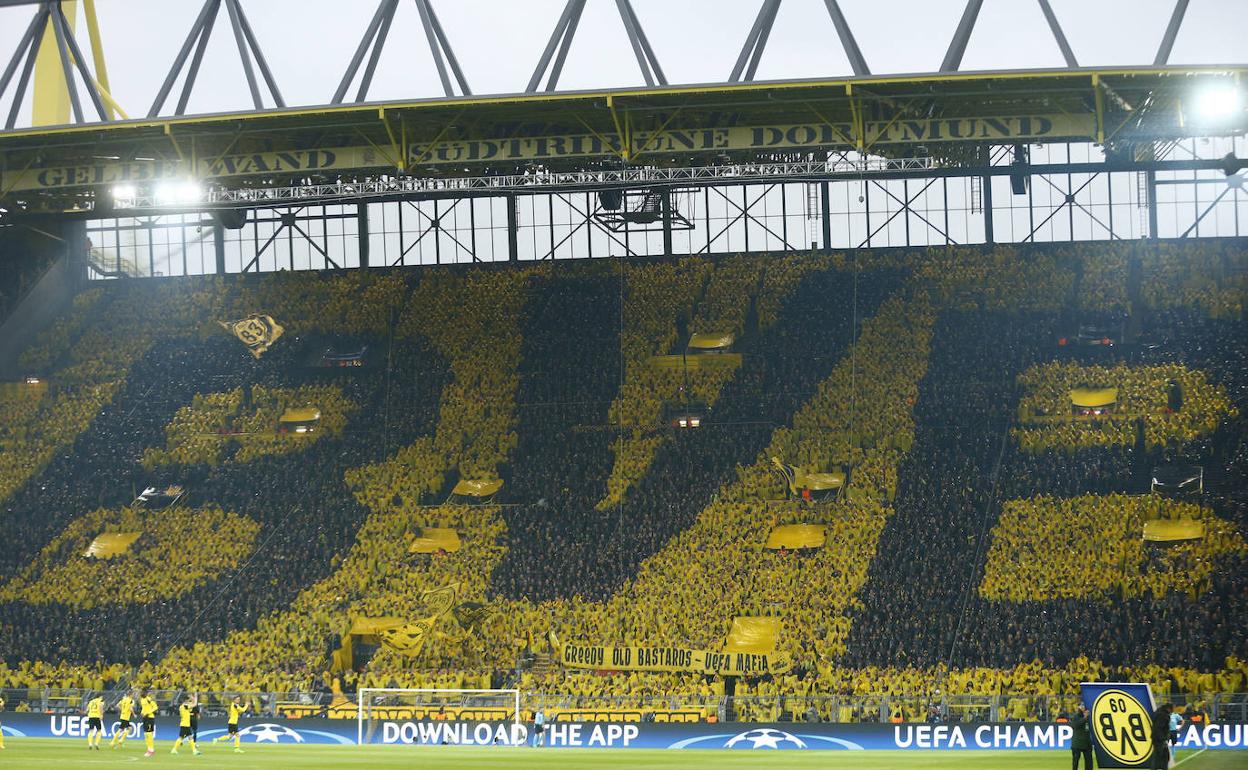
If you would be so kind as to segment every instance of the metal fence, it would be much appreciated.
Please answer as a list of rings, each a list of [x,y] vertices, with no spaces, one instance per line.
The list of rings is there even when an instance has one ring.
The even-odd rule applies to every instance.
[[[554,721],[665,721],[814,722],[846,723],[1051,721],[1073,713],[1080,700],[1078,694],[1058,695],[1012,694],[988,695],[901,695],[875,694],[844,696],[814,695],[732,696],[700,695],[584,695],[526,692],[520,697],[525,719],[540,707]],[[354,695],[336,696],[327,692],[199,692],[201,709],[205,717],[221,716],[234,696],[239,696],[253,716],[314,718],[353,717]],[[89,699],[102,694],[110,712],[124,693],[120,690],[100,691],[64,688],[34,688],[26,689],[0,689],[8,711],[21,713],[82,714]],[[1248,723],[1248,693],[1200,693],[1171,695],[1154,694],[1158,701],[1168,700],[1189,710],[1199,710],[1214,723]],[[174,713],[178,704],[192,692],[185,690],[150,690],[164,714]]]

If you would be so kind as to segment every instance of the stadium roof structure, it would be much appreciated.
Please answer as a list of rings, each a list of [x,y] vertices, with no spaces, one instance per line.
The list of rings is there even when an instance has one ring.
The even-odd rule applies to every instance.
[[[1201,92],[1238,86],[1248,74],[1248,66],[1175,67],[1005,71],[733,83],[488,96],[455,96],[407,101],[347,104],[7,130],[0,132],[0,205],[59,210],[90,207],[90,192],[101,187],[184,179],[240,188],[362,179],[380,174],[448,179],[488,174],[577,171],[634,166],[673,168],[797,158],[817,150],[857,152],[885,158],[930,157],[948,167],[984,165],[984,147],[1014,143],[1094,142],[1130,161],[1149,161],[1152,144],[1196,136],[1232,136],[1248,131],[1248,114],[1240,110],[1211,121],[1192,108]]]
[[[112,96],[94,6],[84,2],[91,56],[62,4],[53,0],[0,0],[0,8],[26,6],[34,12],[12,53],[0,59],[0,100],[10,100],[0,139],[0,226],[31,217],[31,228],[66,228],[66,243],[89,243],[91,273],[99,277],[286,269],[303,262],[324,267],[614,255],[997,241],[999,224],[1006,239],[1234,234],[1242,232],[1248,64],[1170,65],[1189,2],[1176,0],[1169,18],[1156,17],[1160,43],[1149,65],[1081,67],[1049,0],[1034,0],[1044,18],[1018,35],[1029,42],[1052,35],[1064,68],[959,71],[985,0],[967,0],[936,71],[907,74],[873,73],[838,0],[792,4],[827,32],[818,46],[842,49],[850,76],[761,81],[755,78],[783,0],[753,0],[758,12],[723,83],[671,84],[630,0],[594,4],[618,12],[644,86],[588,90],[557,90],[587,0],[566,0],[527,82],[514,93],[479,95],[472,90],[431,0],[414,0],[421,22],[404,33],[405,55],[425,39],[441,95],[380,102],[368,94],[402,0],[350,4],[374,9],[350,58],[323,104],[288,106],[259,39],[291,41],[282,25],[252,28],[242,0],[200,0],[198,10],[144,117],[130,118]],[[214,28],[230,27],[252,108],[229,113],[186,115]],[[530,65],[490,60],[496,75]],[[690,35],[689,41],[724,50],[724,40]],[[16,128],[29,91],[31,128]],[[628,66],[603,55],[603,66]]]

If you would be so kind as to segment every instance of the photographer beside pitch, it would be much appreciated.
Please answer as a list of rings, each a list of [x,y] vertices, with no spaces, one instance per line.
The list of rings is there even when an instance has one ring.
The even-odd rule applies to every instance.
[[[1156,770],[1168,770],[1170,758],[1169,744],[1171,736],[1171,719],[1173,704],[1165,702],[1154,711],[1151,720],[1151,736],[1152,750],[1150,767]]]
[[[1082,756],[1085,770],[1094,770],[1093,753],[1090,732],[1090,720],[1088,710],[1081,704],[1077,709],[1076,714],[1071,723],[1073,731],[1071,740],[1072,770],[1079,770],[1080,758]]]

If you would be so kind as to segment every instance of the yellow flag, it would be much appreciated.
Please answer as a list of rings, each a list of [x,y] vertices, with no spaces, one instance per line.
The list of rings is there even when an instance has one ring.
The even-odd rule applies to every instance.
[[[260,358],[283,333],[285,329],[269,315],[254,314],[243,319],[232,321],[218,321],[220,325],[243,342],[255,358]]]
[[[437,619],[433,616],[424,619],[391,627],[381,631],[378,635],[383,644],[408,657],[413,657],[420,654]]]
[[[458,602],[460,583],[456,582],[424,592],[422,596],[427,611],[435,618],[441,617],[451,610]]]

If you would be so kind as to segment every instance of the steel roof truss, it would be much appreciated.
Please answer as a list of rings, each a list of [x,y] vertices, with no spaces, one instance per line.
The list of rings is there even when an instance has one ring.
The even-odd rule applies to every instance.
[[[264,110],[265,106],[252,62],[253,55],[276,108],[282,108],[286,106],[271,70],[239,0],[206,0],[203,5],[169,71],[148,114],[148,119],[157,117],[194,48],[194,52],[175,111],[175,115],[183,115],[198,75],[205,51],[219,12],[221,4],[225,4],[240,59],[255,109]]]
[[[782,0],[764,0],[748,34],[727,82],[753,81]],[[823,0],[835,28],[854,75],[859,76],[871,74],[850,27],[836,0]]]
[[[555,90],[587,0],[568,0],[553,30],[525,89],[525,93],[536,93],[544,77],[547,81],[544,90],[548,92]],[[643,78],[647,86],[667,86],[668,82],[655,53],[629,0],[616,0],[616,5]]]
[[[381,0],[331,100],[331,104],[341,104],[363,61],[365,54],[370,54],[354,102],[362,102],[366,100],[382,50],[387,40],[399,0]],[[421,23],[445,96],[472,95],[471,90],[430,0],[415,0]],[[454,85],[451,80],[452,75],[455,80]],[[456,84],[460,90],[456,94]]]
[[[35,13],[30,23],[17,45],[9,62],[0,78],[0,98],[4,94],[15,73],[24,53],[26,53],[26,63],[23,67],[18,80],[13,101],[5,128],[14,128],[18,112],[31,76],[43,36],[42,32],[49,16],[48,6],[41,6]]]

